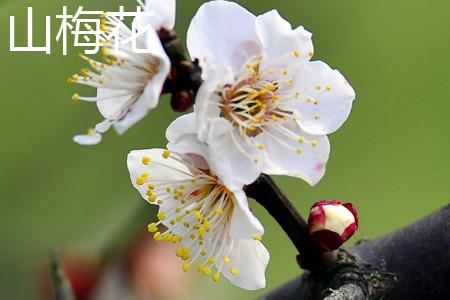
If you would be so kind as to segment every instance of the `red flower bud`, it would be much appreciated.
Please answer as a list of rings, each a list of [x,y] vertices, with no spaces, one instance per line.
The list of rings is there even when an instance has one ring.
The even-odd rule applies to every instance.
[[[354,234],[358,227],[358,217],[356,211],[351,203],[342,203],[338,201],[325,200],[317,202],[312,206],[308,220],[308,226],[313,242],[324,251],[332,251],[338,248]]]
[[[194,93],[190,90],[182,90],[176,92],[172,94],[171,101],[171,105],[173,110],[177,112],[185,112],[192,107],[194,103],[195,97]]]

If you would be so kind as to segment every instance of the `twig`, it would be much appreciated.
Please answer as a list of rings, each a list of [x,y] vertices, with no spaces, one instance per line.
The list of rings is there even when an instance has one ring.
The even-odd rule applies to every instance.
[[[300,254],[298,261],[302,268],[317,271],[322,270],[327,263],[323,256],[323,252],[312,243],[306,222],[272,179],[267,175],[261,175],[254,183],[246,187],[246,192],[248,196],[254,199],[267,210],[272,217],[276,220],[291,240]]]

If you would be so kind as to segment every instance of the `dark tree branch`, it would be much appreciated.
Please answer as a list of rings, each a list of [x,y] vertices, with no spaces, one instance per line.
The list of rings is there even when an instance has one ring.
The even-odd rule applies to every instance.
[[[254,183],[246,187],[245,191],[248,196],[254,199],[268,211],[271,216],[275,219],[286,233],[299,252],[300,254],[298,261],[302,268],[313,270],[323,269],[324,261],[323,256],[323,252],[312,243],[306,222],[272,179],[266,175],[261,175]]]
[[[368,280],[369,290],[364,291],[364,285],[360,290],[367,293],[364,299],[406,299],[410,300],[437,299],[450,299],[450,289],[447,282],[450,277],[450,204],[443,208],[423,219],[415,223],[381,238],[363,243],[349,249],[349,252],[361,261],[376,267],[382,272],[373,272],[371,277],[351,278],[354,273],[336,272],[331,269],[327,272],[327,276],[321,277],[313,276],[310,272],[306,272],[301,276],[276,289],[264,296],[260,300],[295,300],[300,299],[307,300],[320,299],[328,294],[330,289],[340,289],[348,284],[360,283]],[[356,291],[348,300],[359,295],[361,291]],[[350,290],[345,286],[346,292]],[[399,274],[399,279],[395,274]]]

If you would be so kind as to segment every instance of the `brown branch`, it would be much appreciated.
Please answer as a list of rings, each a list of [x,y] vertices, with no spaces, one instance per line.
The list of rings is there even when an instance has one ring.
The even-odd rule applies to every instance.
[[[332,268],[323,276],[314,276],[308,272],[263,296],[259,300],[295,300],[300,299],[307,300],[320,299],[329,295],[330,289],[338,289],[349,284],[357,283],[366,294],[365,299],[406,299],[410,300],[437,299],[450,299],[450,288],[448,284],[448,278],[450,278],[450,204],[443,208],[423,219],[413,224],[378,239],[366,242],[349,249],[349,252],[359,260],[358,265],[362,262],[382,271],[365,274],[359,274],[345,271],[345,264],[341,264],[340,271]],[[348,299],[354,299],[355,294]]]

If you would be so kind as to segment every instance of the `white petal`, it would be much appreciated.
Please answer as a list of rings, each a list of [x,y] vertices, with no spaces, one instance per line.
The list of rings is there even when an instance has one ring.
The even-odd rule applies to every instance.
[[[272,10],[256,18],[256,30],[264,50],[264,54],[268,56],[264,60],[264,65],[269,65],[274,61],[282,56],[287,54],[291,59],[286,61],[287,66],[289,62],[295,60],[309,60],[313,50],[313,46],[311,38],[312,34],[306,30],[301,26],[293,30],[290,24],[280,16],[276,10]],[[294,51],[299,51],[294,55]]]
[[[340,128],[347,119],[350,113],[352,107],[352,103],[355,98],[355,93],[353,89],[339,71],[331,69],[328,65],[320,61],[301,64],[298,68],[298,72],[295,81],[301,94],[301,99],[291,101],[283,106],[287,109],[295,109],[299,117],[299,123],[303,130],[311,134],[328,134],[333,132]]]
[[[244,8],[233,2],[225,1],[211,1],[202,5],[193,19],[188,30],[187,39],[187,46],[190,54],[193,59],[198,58],[203,71],[202,77],[208,78],[211,65],[222,65],[229,66],[236,74],[248,58],[253,55],[261,53],[261,48],[255,30],[254,22],[256,17]]]
[[[265,271],[269,261],[270,257],[269,253],[261,242],[253,240],[241,239],[242,240],[235,239],[233,242],[230,254],[228,255],[231,260],[231,263],[225,265],[221,273],[235,285],[244,289],[251,290],[255,290],[263,288],[266,286]],[[233,276],[229,270],[233,267],[237,268],[239,275]]]
[[[209,151],[209,162],[211,169],[221,180],[228,189],[235,190],[242,188],[242,186],[253,182],[257,179],[261,172],[263,167],[261,151],[247,143],[244,138],[237,133],[233,133],[234,130],[230,122],[222,118],[219,118],[211,122],[210,135],[208,139]]]
[[[166,131],[166,137],[169,142],[167,148],[172,151],[185,154],[194,153],[199,155],[206,159],[208,156],[208,150],[206,144],[198,140],[197,133],[196,118],[195,113],[191,113],[182,116],[173,121],[169,126]]]
[[[112,124],[112,122],[110,120],[106,119],[101,122],[97,124],[96,123],[95,130],[96,132],[101,133],[101,134],[106,132],[111,128]]]
[[[330,146],[327,136],[316,136],[310,135],[300,129],[298,125],[293,122],[285,127],[298,137],[305,138],[302,143],[296,138],[285,135],[274,129],[269,129],[261,134],[265,145],[266,161],[266,165],[263,172],[272,175],[285,175],[301,178],[312,186],[318,183],[325,173],[326,168],[326,164],[329,158]]]
[[[234,192],[236,202],[231,219],[230,226],[230,230],[229,234],[232,238],[245,239],[251,239],[257,236],[262,236],[264,233],[264,229],[262,225],[259,221],[250,210],[248,203],[248,200],[243,190],[239,190]]]
[[[176,0],[146,0],[144,11],[154,14],[148,18],[148,20],[152,26],[156,29],[160,29],[162,27],[166,29],[173,29],[175,24],[176,10]]]
[[[232,83],[234,79],[231,70],[227,68],[215,67],[211,69],[209,78],[201,85],[196,97],[196,104],[194,109],[197,118],[198,134],[200,141],[206,141],[210,131],[210,125],[212,121],[220,116],[221,111],[219,105],[222,99],[216,92],[217,88],[223,86],[228,83]]]
[[[142,95],[139,99],[130,109],[124,118],[114,123],[114,127],[119,134],[122,134],[132,126],[141,120],[153,109],[158,105],[163,86],[169,72],[171,63],[164,50],[155,32],[153,30],[147,34],[147,43],[151,45],[152,53],[150,54],[159,59],[159,70],[151,79],[146,86]]]
[[[166,159],[161,156],[166,149],[150,149],[146,150],[136,150],[132,151],[128,154],[127,163],[131,181],[133,185],[140,193],[143,198],[147,200],[147,184],[138,184],[137,179],[145,172],[149,173],[149,182],[155,181],[178,180],[185,180],[191,178],[188,174],[191,174],[189,168],[184,164],[170,157]],[[150,163],[146,164],[143,163],[143,157],[147,157],[151,159]]]
[[[100,133],[96,132],[92,134],[77,135],[73,137],[73,141],[81,145],[86,145],[90,146],[92,145],[96,145],[100,143],[102,139],[102,135]]]

